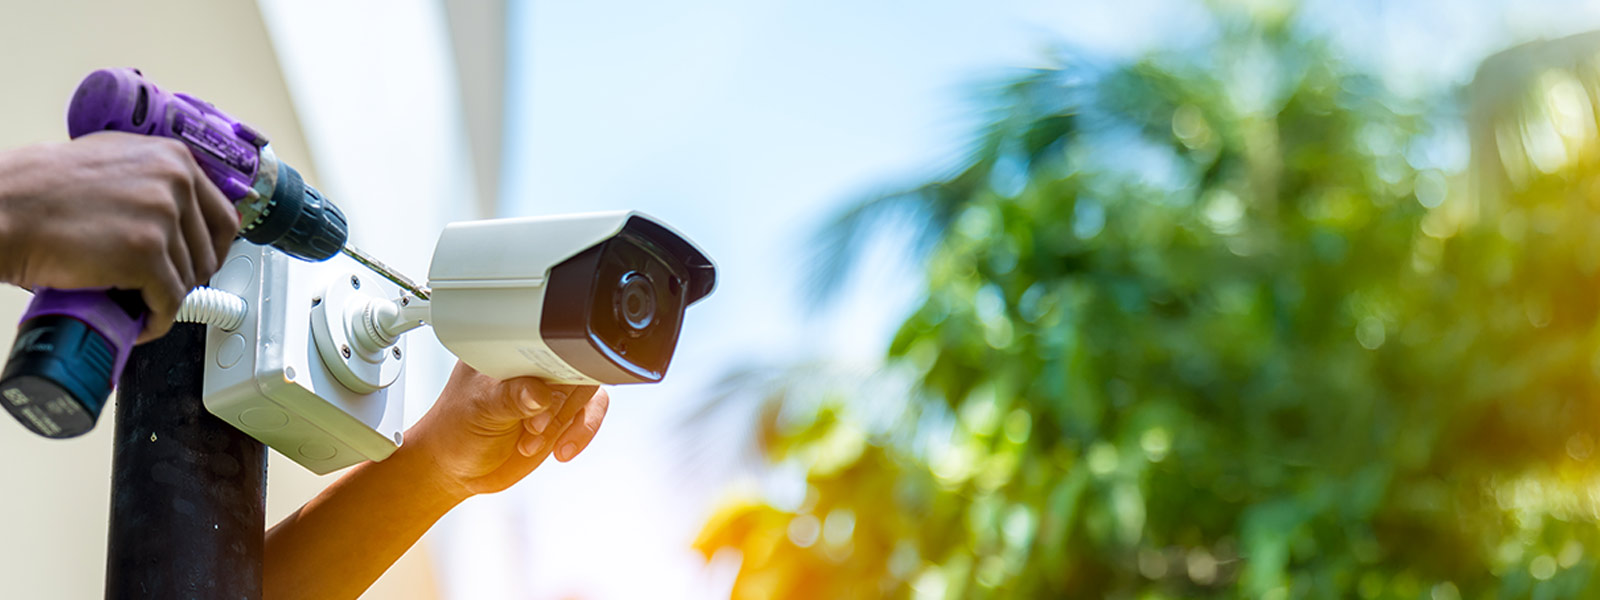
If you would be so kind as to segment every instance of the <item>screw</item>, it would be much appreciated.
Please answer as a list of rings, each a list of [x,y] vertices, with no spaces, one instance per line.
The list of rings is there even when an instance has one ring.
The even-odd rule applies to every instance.
[[[351,350],[348,345],[341,345],[341,354],[345,359],[349,359],[352,354]]]
[[[400,301],[401,306],[404,307],[409,305],[409,297],[402,297]]]
[[[401,359],[402,355],[401,349],[398,347],[392,347],[392,353],[395,359]]]
[[[351,284],[354,289],[360,289],[361,285],[359,278],[353,275],[351,277]]]
[[[321,304],[322,300],[323,299],[319,296],[312,298],[311,305],[313,308]]]

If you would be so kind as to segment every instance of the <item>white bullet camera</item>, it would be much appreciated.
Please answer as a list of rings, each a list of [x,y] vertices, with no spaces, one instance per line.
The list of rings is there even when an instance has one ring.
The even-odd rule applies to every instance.
[[[639,212],[617,211],[455,223],[446,227],[436,246],[429,274],[431,315],[428,320],[444,347],[479,371],[499,379],[529,375],[560,384],[655,383],[663,378],[675,349],[685,309],[711,292],[715,284],[715,265],[695,244],[665,224]]]
[[[401,444],[405,333],[428,324],[447,349],[480,372],[502,379],[531,375],[561,385],[660,382],[674,353],[685,309],[713,291],[716,267],[691,241],[648,215],[623,211],[454,223],[446,227],[435,247],[426,298],[407,292],[358,260],[342,255],[318,264],[295,260],[270,247],[237,242],[208,289],[184,302],[194,321],[208,323],[204,400],[209,411],[321,475],[366,460],[384,460]]]

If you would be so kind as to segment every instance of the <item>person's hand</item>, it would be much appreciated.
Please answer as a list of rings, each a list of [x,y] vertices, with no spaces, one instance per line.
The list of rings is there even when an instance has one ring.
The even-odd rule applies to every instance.
[[[480,373],[465,364],[458,362],[436,405],[405,435],[405,444],[431,457],[444,486],[460,497],[501,491],[522,479],[552,454],[564,463],[583,451],[595,436],[608,409],[609,398],[605,390],[592,386],[549,385],[530,377],[500,381]]]
[[[239,227],[236,209],[207,178],[183,144],[169,139],[116,132],[101,132],[63,143],[40,144],[0,153],[0,280],[25,287],[138,289],[151,314],[139,339],[140,343],[166,334],[186,293],[215,273]]]

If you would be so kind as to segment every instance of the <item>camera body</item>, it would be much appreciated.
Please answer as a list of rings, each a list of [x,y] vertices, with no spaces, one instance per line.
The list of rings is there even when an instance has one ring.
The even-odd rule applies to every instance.
[[[445,228],[436,245],[429,274],[431,312],[429,322],[443,346],[478,371],[500,379],[531,375],[553,383],[590,385],[658,382],[664,376],[677,342],[685,309],[710,293],[715,286],[715,265],[692,241],[658,220],[636,211],[616,211],[453,223]]]

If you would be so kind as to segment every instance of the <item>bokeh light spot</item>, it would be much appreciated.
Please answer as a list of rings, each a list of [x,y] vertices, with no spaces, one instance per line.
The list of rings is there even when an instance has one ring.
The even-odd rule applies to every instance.
[[[1203,217],[1207,225],[1218,234],[1231,234],[1238,233],[1242,228],[1241,222],[1245,212],[1244,204],[1237,195],[1229,191],[1219,189],[1209,193],[1205,202],[1203,212]]]
[[[818,539],[821,528],[820,521],[812,514],[803,514],[795,517],[791,520],[787,529],[787,534],[790,541],[797,546],[804,548],[812,546]]]
[[[1561,568],[1570,568],[1577,564],[1582,558],[1584,553],[1583,544],[1576,540],[1568,540],[1556,558]]]
[[[855,513],[847,508],[836,508],[828,513],[823,525],[823,541],[832,546],[842,546],[850,542],[856,523]]]
[[[1026,410],[1019,408],[1010,412],[1005,419],[1004,430],[1006,439],[1012,443],[1020,445],[1027,442],[1030,435],[1032,423],[1032,417]]]
[[[1146,430],[1141,436],[1140,444],[1150,462],[1161,462],[1166,456],[1171,446],[1171,435],[1165,427],[1157,426]]]
[[[1105,209],[1099,202],[1091,198],[1080,197],[1074,205],[1072,229],[1075,236],[1082,240],[1088,240],[1097,236],[1102,230],[1106,221]]]
[[[1149,579],[1160,579],[1168,573],[1168,564],[1165,556],[1160,550],[1151,548],[1141,548],[1138,554],[1137,563],[1140,574]]]
[[[1386,340],[1386,329],[1381,320],[1373,316],[1366,316],[1361,319],[1356,329],[1356,337],[1361,346],[1369,350],[1375,350],[1383,346]]]
[[[944,600],[946,596],[947,583],[943,574],[936,566],[930,566],[924,570],[912,585],[916,600]]]
[[[1548,555],[1540,555],[1530,562],[1529,569],[1530,575],[1539,580],[1547,580],[1554,576],[1557,571],[1558,566],[1556,560],[1552,557]]]
[[[1100,441],[1094,444],[1088,452],[1087,461],[1091,472],[1097,475],[1107,475],[1116,469],[1118,460],[1116,448],[1108,442]]]
[[[1204,548],[1193,548],[1187,553],[1185,561],[1187,574],[1192,581],[1200,585],[1209,585],[1216,580],[1218,563],[1211,553]]]
[[[1419,173],[1414,183],[1414,193],[1419,204],[1426,208],[1436,208],[1444,202],[1448,191],[1448,182],[1444,175],[1438,171],[1430,170]]]

